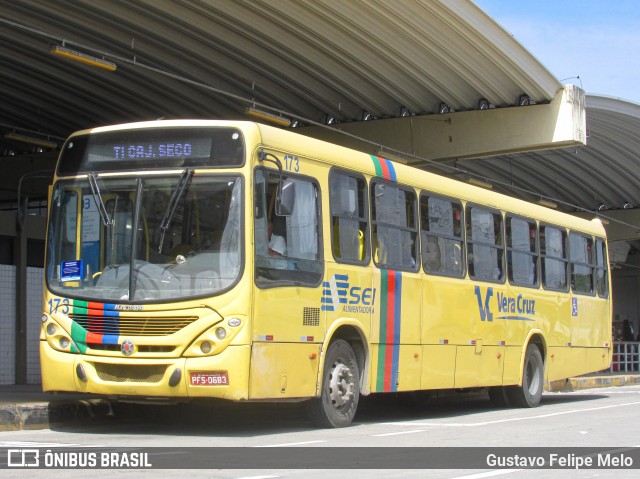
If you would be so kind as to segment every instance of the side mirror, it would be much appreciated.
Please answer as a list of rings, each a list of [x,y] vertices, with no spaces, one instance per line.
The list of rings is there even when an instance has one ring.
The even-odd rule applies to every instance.
[[[293,209],[295,204],[295,184],[293,180],[285,179],[280,181],[279,189],[280,187],[279,195],[276,202],[275,209],[276,216],[289,216],[293,213]]]

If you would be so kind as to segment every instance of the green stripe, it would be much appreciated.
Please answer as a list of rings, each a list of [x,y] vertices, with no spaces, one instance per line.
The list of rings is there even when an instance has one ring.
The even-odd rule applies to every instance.
[[[86,301],[77,300],[73,300],[72,307],[72,314],[86,314],[86,313],[88,309],[88,302]]]
[[[377,177],[381,178],[383,177],[382,168],[379,160],[376,156],[372,155],[370,155],[373,161]]]
[[[386,350],[386,335],[388,288],[388,270],[381,270],[381,285],[380,308],[380,317],[379,328],[380,326],[379,338],[378,359],[377,370],[376,391],[384,391],[384,385],[385,364]]]
[[[86,353],[87,349],[86,342],[87,332],[84,328],[74,321],[73,320],[71,327],[71,337],[73,341],[77,346],[80,353]]]

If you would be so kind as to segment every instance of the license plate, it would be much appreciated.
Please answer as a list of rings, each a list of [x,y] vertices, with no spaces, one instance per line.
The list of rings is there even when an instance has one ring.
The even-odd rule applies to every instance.
[[[190,386],[212,386],[227,385],[229,384],[228,373],[227,371],[202,371],[198,372],[190,372]]]

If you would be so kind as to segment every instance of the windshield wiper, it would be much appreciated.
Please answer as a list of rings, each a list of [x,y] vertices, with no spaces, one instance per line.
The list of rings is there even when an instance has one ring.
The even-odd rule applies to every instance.
[[[183,194],[187,189],[193,175],[193,169],[185,169],[182,174],[165,212],[164,216],[160,225],[161,235],[159,243],[158,253],[161,253],[164,239],[166,232],[169,227],[178,203]]]
[[[114,221],[110,218],[100,192],[96,179],[95,174],[89,173],[87,176],[91,189],[95,204],[99,212],[101,218],[105,226],[112,226]]]

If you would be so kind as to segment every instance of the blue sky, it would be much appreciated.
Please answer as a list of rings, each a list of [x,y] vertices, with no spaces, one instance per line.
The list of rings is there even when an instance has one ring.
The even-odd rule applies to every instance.
[[[587,93],[606,95],[640,103],[640,0],[472,0],[509,32],[547,68],[554,76],[565,83],[581,84]]]

